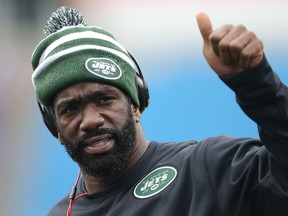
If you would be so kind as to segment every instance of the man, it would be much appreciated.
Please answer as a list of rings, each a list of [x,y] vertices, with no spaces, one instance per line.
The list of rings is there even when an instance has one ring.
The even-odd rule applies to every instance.
[[[124,47],[108,32],[100,28],[85,25],[81,16],[73,9],[63,7],[55,12],[47,23],[45,31],[48,36],[38,44],[32,56],[33,74],[33,82],[38,100],[45,123],[53,135],[63,144],[71,158],[78,163],[83,177],[78,180],[70,195],[64,198],[52,208],[48,215],[104,215],[108,216],[131,215],[163,215],[167,216],[184,215],[210,216],[214,215],[273,216],[288,215],[288,92],[286,87],[272,70],[265,58],[261,40],[243,26],[225,25],[214,32],[208,16],[202,12],[197,15],[197,21],[204,43],[203,52],[208,63],[215,72],[236,94],[238,103],[246,114],[258,124],[261,140],[223,136],[208,138],[200,142],[190,141],[178,143],[169,143],[147,142],[140,123],[141,114],[149,102],[148,89],[141,73],[137,74],[137,64]]]

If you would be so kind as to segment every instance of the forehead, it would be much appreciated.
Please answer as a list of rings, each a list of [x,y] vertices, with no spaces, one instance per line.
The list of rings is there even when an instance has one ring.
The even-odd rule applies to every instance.
[[[60,100],[67,98],[79,98],[87,96],[90,96],[91,94],[104,93],[112,92],[115,93],[123,94],[123,92],[118,88],[114,86],[110,85],[93,82],[81,82],[83,83],[78,83],[70,86],[64,89],[59,92],[54,96],[53,103],[54,105]]]

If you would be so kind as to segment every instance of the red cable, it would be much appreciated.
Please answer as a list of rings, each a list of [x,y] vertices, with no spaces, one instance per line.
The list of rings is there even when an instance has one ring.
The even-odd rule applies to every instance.
[[[83,193],[75,197],[77,189],[78,184],[80,179],[81,173],[81,169],[79,169],[78,176],[76,180],[75,185],[72,187],[69,198],[70,199],[68,209],[67,207],[67,211],[66,216],[71,216],[72,210],[72,205],[80,198],[84,196],[90,194],[87,192]]]

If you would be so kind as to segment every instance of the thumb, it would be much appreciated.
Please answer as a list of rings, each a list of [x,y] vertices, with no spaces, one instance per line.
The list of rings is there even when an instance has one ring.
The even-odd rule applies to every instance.
[[[204,43],[205,44],[209,43],[209,37],[210,35],[213,31],[212,25],[210,19],[206,13],[201,12],[196,15],[196,16],[198,27],[202,36]]]

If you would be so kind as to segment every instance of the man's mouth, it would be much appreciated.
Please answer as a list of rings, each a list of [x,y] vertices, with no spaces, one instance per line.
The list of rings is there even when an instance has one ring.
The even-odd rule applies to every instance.
[[[109,134],[104,134],[106,135],[95,136],[87,139],[83,142],[84,148],[88,153],[95,154],[99,154],[104,153],[112,149],[114,145],[114,140],[113,136]]]

